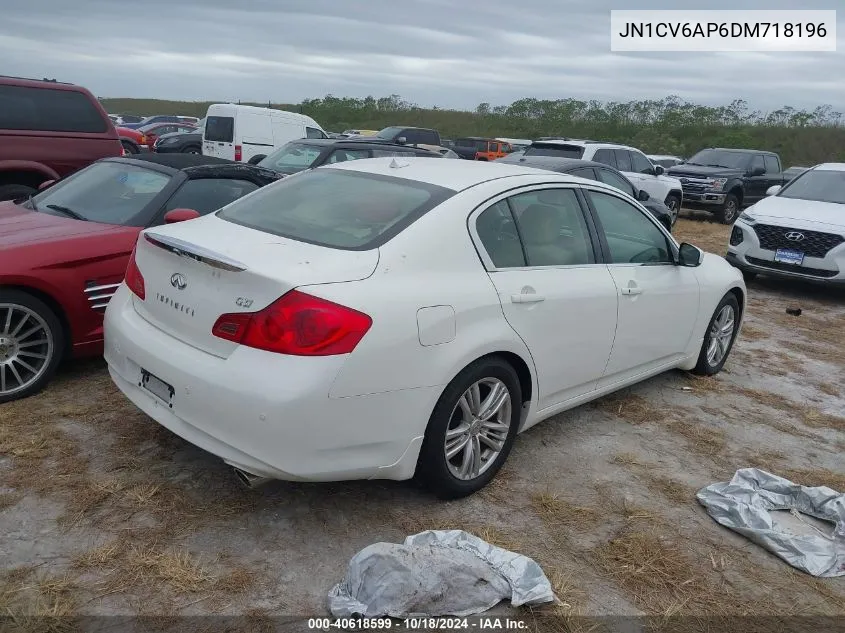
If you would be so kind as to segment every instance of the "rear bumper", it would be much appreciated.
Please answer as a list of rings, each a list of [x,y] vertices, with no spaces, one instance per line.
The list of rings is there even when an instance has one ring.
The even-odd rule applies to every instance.
[[[329,398],[329,391],[346,357],[303,358],[274,354],[240,346],[225,360],[185,344],[154,327],[136,313],[126,287],[122,285],[110,302],[105,319],[105,356],[113,381],[126,397],[154,420],[191,443],[221,458],[228,464],[262,477],[300,481],[331,481],[353,479],[407,479],[413,476],[422,439],[417,430],[425,427],[432,401],[437,398],[434,388],[413,389],[342,398]],[[141,386],[141,368],[174,387],[170,405]]]

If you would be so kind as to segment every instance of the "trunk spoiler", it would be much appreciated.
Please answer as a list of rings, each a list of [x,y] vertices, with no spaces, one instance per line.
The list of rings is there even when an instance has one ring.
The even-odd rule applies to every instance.
[[[145,233],[144,236],[147,242],[181,257],[189,258],[215,268],[233,272],[241,272],[247,270],[246,265],[236,260],[228,258],[218,253],[190,243],[175,238],[154,233]]]

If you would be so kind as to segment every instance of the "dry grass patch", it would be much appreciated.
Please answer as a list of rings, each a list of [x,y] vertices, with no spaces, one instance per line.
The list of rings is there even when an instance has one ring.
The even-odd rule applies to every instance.
[[[723,255],[727,249],[731,227],[714,222],[711,217],[697,216],[698,220],[680,216],[672,230],[677,240],[691,243],[709,252]]]
[[[790,480],[794,483],[810,487],[826,486],[841,493],[845,494],[845,472],[835,472],[825,469],[817,468],[815,469],[786,469],[775,473]]]
[[[126,564],[126,571],[137,579],[142,579],[146,581],[158,581],[166,584],[177,593],[195,593],[210,588],[214,579],[207,569],[194,557],[186,551],[169,552],[160,550],[156,547],[143,546],[132,548],[127,555]]]
[[[8,508],[15,506],[24,497],[20,494],[14,493],[0,493],[0,512]]]
[[[573,529],[580,532],[589,530],[602,520],[603,515],[598,509],[578,505],[562,498],[556,494],[546,492],[532,494],[532,503],[537,513],[547,525],[555,529],[562,527]]]
[[[687,372],[684,376],[688,384],[692,388],[694,392],[709,393],[722,393],[732,388],[724,382],[720,374],[713,376],[698,376]]]
[[[671,478],[657,475],[650,474],[644,478],[649,489],[662,495],[667,499],[676,503],[688,503],[695,500],[695,492],[689,486]]]
[[[689,449],[697,454],[709,457],[716,457],[723,453],[727,447],[726,433],[720,429],[704,425],[703,423],[692,423],[676,419],[667,420],[666,426],[669,430],[685,438]]]
[[[817,385],[818,389],[823,393],[827,395],[835,397],[839,397],[842,393],[841,388],[838,384],[824,382]]]
[[[259,573],[242,566],[231,570],[214,581],[213,586],[215,590],[228,594],[243,594],[254,588],[259,577]]]
[[[626,467],[633,467],[652,468],[654,465],[641,460],[639,456],[630,452],[622,452],[614,455],[610,461],[615,464]]]
[[[755,402],[778,410],[788,414],[796,420],[812,428],[827,428],[841,431],[845,431],[845,418],[825,413],[814,408],[775,393],[744,387],[737,387],[735,392]]]
[[[666,415],[645,398],[627,391],[622,391],[601,398],[593,403],[593,407],[620,418],[632,424],[643,424],[649,422],[657,422]]]
[[[71,560],[74,567],[87,570],[113,567],[123,555],[127,546],[125,539],[117,539],[94,548],[76,556]]]
[[[770,334],[757,326],[746,322],[743,324],[739,338],[739,340],[754,341],[769,338]]]

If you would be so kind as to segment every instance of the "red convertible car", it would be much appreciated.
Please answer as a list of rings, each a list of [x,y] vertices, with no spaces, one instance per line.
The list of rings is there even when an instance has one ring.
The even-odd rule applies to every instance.
[[[279,178],[278,174],[256,167],[201,155],[151,153],[131,157],[103,159],[58,182],[43,184],[40,192],[27,198],[0,203],[0,403],[34,394],[46,385],[64,358],[102,354],[102,318],[107,303],[123,279],[127,264],[139,232],[144,228],[169,222],[188,220],[213,211]]]

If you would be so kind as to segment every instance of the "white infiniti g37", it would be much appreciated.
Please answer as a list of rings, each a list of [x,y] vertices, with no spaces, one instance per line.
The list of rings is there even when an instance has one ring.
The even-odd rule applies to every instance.
[[[240,199],[216,213],[187,222],[148,229],[139,236],[124,282],[109,304],[105,319],[106,358],[113,381],[133,403],[166,428],[226,461],[251,486],[267,480],[421,479],[442,497],[462,497],[486,485],[503,464],[518,433],[548,417],[674,367],[711,375],[721,370],[740,327],[747,293],[740,272],[722,258],[675,241],[633,198],[599,182],[517,166],[479,162],[384,158],[349,162],[295,175]]]

